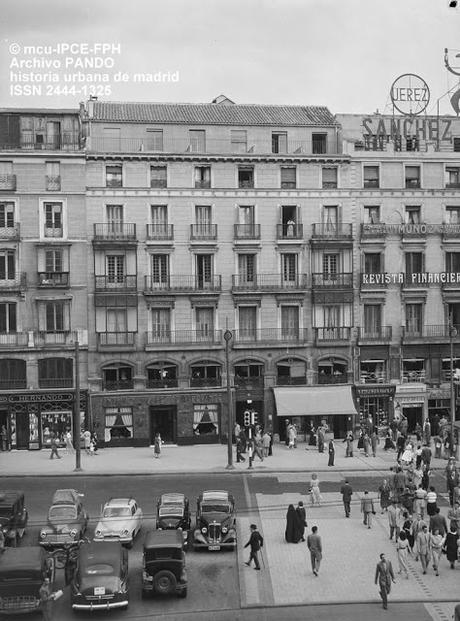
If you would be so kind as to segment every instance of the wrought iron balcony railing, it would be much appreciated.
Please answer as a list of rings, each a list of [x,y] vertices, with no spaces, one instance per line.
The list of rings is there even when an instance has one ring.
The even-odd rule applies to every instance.
[[[349,341],[351,337],[351,327],[345,327],[318,327],[314,328],[316,342],[341,341]]]
[[[291,223],[292,224],[286,223],[288,224],[277,224],[277,239],[303,239],[303,225],[299,224]]]
[[[232,277],[232,290],[237,291],[274,290],[298,289],[302,290],[308,288],[308,278],[306,274],[296,274],[289,277],[278,274],[262,274],[244,275],[234,274]]]
[[[458,341],[460,340],[460,325],[454,325],[451,330],[448,324],[441,324],[437,325],[402,326],[402,332],[403,340],[416,339],[443,340],[450,339],[451,335],[453,340]]]
[[[162,291],[181,292],[192,292],[196,291],[209,292],[221,291],[221,275],[203,277],[199,276],[185,275],[175,275],[148,276],[144,276],[144,289],[145,293]]]
[[[238,240],[260,239],[260,224],[234,224],[234,238]]]
[[[0,174],[0,190],[5,190],[12,191],[16,190],[16,175],[14,174]]]
[[[5,239],[16,240],[20,238],[20,223],[16,223],[9,226],[0,226],[0,239]]]
[[[312,273],[312,287],[315,288],[322,289],[353,288],[353,273]]]
[[[266,344],[271,343],[275,345],[280,344],[300,345],[306,343],[308,339],[308,332],[306,328],[269,328],[255,329],[250,328],[246,329],[238,329],[233,331],[235,343],[257,343]]]
[[[392,335],[392,326],[381,326],[371,329],[360,327],[358,329],[358,341],[391,341]]]
[[[60,191],[61,189],[61,176],[57,175],[58,176],[54,176],[46,175],[46,180],[45,178],[46,184],[46,190],[51,191]]]
[[[114,222],[107,223],[94,223],[94,241],[119,241],[123,242],[130,241],[136,241],[136,224],[132,223]]]
[[[146,333],[146,346],[153,346],[158,345],[162,346],[168,344],[179,346],[193,344],[222,344],[222,330],[186,330],[171,330],[167,327],[163,327],[154,331],[150,331]]]
[[[50,288],[57,287],[69,287],[69,280],[70,272],[38,272],[38,285],[43,288],[50,287]]]
[[[191,240],[217,240],[217,224],[203,224],[191,224],[190,235]]]
[[[147,229],[146,236],[148,240],[174,240],[174,228],[173,224],[161,223],[146,224]]]
[[[314,223],[312,231],[312,240],[316,239],[336,241],[341,240],[352,240],[352,223]]]
[[[97,337],[99,346],[115,347],[118,346],[134,346],[136,333],[129,331],[120,332],[98,332]]]
[[[95,292],[118,291],[137,291],[137,275],[95,275]]]

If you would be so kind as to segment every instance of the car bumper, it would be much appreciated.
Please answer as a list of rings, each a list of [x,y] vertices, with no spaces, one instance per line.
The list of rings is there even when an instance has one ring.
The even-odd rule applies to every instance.
[[[66,539],[53,540],[45,539],[46,540],[41,539],[38,541],[39,545],[45,548],[62,548],[66,545],[72,545],[77,544],[76,540],[72,538]]]
[[[128,598],[118,601],[97,602],[77,603],[72,603],[72,609],[77,610],[87,610],[91,611],[96,610],[106,610],[127,607],[128,605]]]
[[[150,593],[152,594],[156,592],[153,582],[154,581],[143,581],[142,588],[145,594],[146,593]],[[185,583],[177,583],[175,590],[176,595],[177,594],[184,592],[183,591],[187,589],[187,582],[183,582]]]
[[[193,547],[197,549],[199,548],[206,549],[213,551],[219,551],[223,549],[231,549],[233,550],[236,546],[236,541],[230,542],[208,542],[204,543],[200,541],[193,541]]]
[[[114,535],[105,535],[101,537],[98,537],[94,536],[93,541],[96,542],[118,542],[125,545],[128,544],[132,544],[134,539],[130,536],[123,536],[125,537]]]

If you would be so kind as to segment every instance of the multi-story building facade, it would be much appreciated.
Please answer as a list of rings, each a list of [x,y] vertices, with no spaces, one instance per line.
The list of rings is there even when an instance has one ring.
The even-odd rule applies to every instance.
[[[32,447],[46,446],[49,430],[71,425],[72,394],[75,387],[75,339],[80,342],[80,377],[84,419],[108,445],[149,444],[158,430],[166,441],[181,443],[220,442],[226,438],[229,416],[241,423],[245,409],[257,410],[260,423],[283,436],[286,419],[297,418],[300,425],[326,418],[337,436],[369,415],[382,428],[401,411],[408,417],[410,429],[436,413],[449,412],[450,351],[460,368],[460,346],[448,323],[460,326],[460,157],[460,123],[454,118],[414,120],[381,116],[333,115],[325,107],[238,105],[222,96],[210,104],[145,104],[89,102],[78,111],[4,111],[0,116],[1,177],[0,232],[4,231],[4,290],[0,257],[0,342],[5,373],[0,393],[0,424],[6,424],[16,447]],[[27,273],[27,282],[9,283],[19,272]],[[231,385],[232,403],[229,413],[227,381]],[[23,440],[17,436],[20,420]]]

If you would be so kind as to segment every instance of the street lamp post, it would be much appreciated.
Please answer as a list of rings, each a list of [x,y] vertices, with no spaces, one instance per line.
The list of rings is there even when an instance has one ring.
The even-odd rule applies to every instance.
[[[81,426],[80,403],[80,392],[79,349],[79,343],[78,338],[75,341],[75,380],[74,403],[74,436],[75,458],[75,467],[74,471],[78,472],[82,470],[81,465],[81,441],[80,436]]]
[[[227,437],[228,463],[225,469],[234,469],[233,460],[232,436],[233,430],[233,412],[232,395],[230,379],[230,367],[229,356],[230,342],[233,336],[230,330],[226,329],[223,336],[225,341],[226,372],[227,388],[227,406],[228,414]]]
[[[452,322],[452,316],[450,316],[449,321],[449,329],[450,351],[450,410],[451,418],[450,422],[451,432],[450,451],[452,456],[454,453],[454,447],[455,415],[456,404],[455,393],[454,379],[453,360],[454,356],[453,343],[453,338],[457,335],[457,331]]]

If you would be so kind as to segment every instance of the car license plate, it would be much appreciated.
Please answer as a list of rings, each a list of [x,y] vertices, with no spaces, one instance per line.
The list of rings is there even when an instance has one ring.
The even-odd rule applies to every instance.
[[[94,587],[94,595],[105,595],[105,587]]]
[[[210,545],[208,548],[208,550],[213,551],[218,551],[222,548],[218,545]]]

